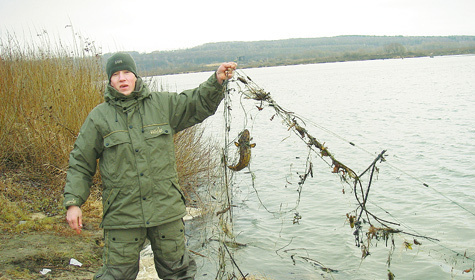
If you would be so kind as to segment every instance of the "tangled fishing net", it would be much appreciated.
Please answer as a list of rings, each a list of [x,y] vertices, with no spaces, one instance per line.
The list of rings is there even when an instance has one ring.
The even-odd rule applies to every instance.
[[[395,275],[390,271],[393,252],[397,246],[410,250],[417,246],[423,246],[423,242],[430,242],[442,247],[467,263],[464,273],[473,273],[475,260],[472,255],[451,249],[441,244],[437,238],[422,234],[391,217],[391,213],[373,202],[370,208],[371,191],[379,173],[378,165],[385,164],[393,168],[397,168],[388,163],[386,157],[387,151],[383,150],[374,155],[372,162],[366,163],[359,174],[342,159],[336,157],[325,143],[312,134],[305,118],[284,108],[274,100],[271,94],[259,86],[241,70],[236,70],[233,80],[227,81],[224,102],[224,146],[222,150],[222,181],[209,192],[213,199],[214,204],[210,206],[213,222],[216,226],[205,234],[207,245],[213,247],[211,254],[218,254],[216,279],[252,279],[239,264],[234,255],[235,250],[247,246],[238,241],[233,228],[234,221],[233,212],[233,188],[236,184],[234,173],[239,172],[248,172],[254,189],[262,208],[271,213],[286,211],[293,214],[292,224],[299,224],[302,218],[298,211],[302,190],[308,179],[314,176],[314,166],[311,155],[307,157],[304,172],[298,173],[298,185],[295,206],[285,210],[274,211],[268,208],[259,196],[259,187],[254,180],[258,175],[249,166],[253,149],[259,149],[259,143],[254,143],[252,137],[252,115],[242,106],[245,115],[237,135],[231,135],[233,106],[231,96],[238,96],[242,102],[252,103],[255,111],[272,110],[271,122],[281,124],[308,149],[308,152],[326,164],[331,172],[338,176],[347,187],[342,189],[343,195],[352,195],[356,207],[341,215],[346,218],[345,222],[351,230],[354,245],[361,250],[361,261],[367,258],[380,242],[387,251],[387,279],[394,279]],[[291,258],[293,262],[298,258],[309,263],[326,273],[338,273],[338,268],[331,268],[310,257],[293,254]],[[471,215],[475,214],[458,203],[432,188],[437,193]],[[389,218],[382,218],[371,209],[380,208]],[[419,182],[425,188],[431,188],[428,184],[398,169]],[[402,236],[403,244],[398,244],[395,240],[395,235]],[[349,145],[357,147],[354,143],[341,139]]]

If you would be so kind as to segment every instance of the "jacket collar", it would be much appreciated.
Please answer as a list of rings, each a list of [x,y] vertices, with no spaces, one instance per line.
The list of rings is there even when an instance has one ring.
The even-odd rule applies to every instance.
[[[116,105],[119,100],[121,104],[122,103],[130,103],[129,100],[141,100],[146,98],[150,96],[150,91],[147,85],[143,82],[142,78],[138,77],[136,82],[135,89],[130,95],[126,96],[119,92],[108,83],[105,91],[104,96],[105,101],[111,104]]]

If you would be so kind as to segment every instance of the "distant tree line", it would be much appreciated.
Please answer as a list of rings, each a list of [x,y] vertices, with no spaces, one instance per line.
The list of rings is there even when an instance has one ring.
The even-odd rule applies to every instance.
[[[358,60],[411,57],[449,55],[460,54],[475,54],[475,36],[338,36],[336,37],[308,38],[246,42],[229,42],[209,43],[187,49],[168,51],[157,51],[149,53],[130,52],[136,61],[141,75],[155,75],[214,70],[219,62],[230,61],[237,61],[241,68],[265,67],[270,66],[332,62]],[[104,62],[108,57],[112,54],[104,54]]]

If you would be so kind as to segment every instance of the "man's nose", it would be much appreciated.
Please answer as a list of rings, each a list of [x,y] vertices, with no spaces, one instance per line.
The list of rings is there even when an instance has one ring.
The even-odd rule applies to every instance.
[[[121,81],[125,80],[125,75],[121,70],[119,73],[119,80]]]

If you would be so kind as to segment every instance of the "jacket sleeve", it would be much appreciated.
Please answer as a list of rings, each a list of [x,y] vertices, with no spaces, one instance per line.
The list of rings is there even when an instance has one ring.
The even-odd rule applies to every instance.
[[[82,126],[73,148],[70,154],[69,161],[69,165],[64,192],[64,205],[66,208],[73,205],[80,206],[86,201],[90,193],[90,188],[92,184],[92,179],[96,172],[97,160],[102,152],[102,137],[98,130],[97,130],[91,117],[92,112],[91,112]]]
[[[175,94],[170,97],[172,99],[169,105],[170,107],[170,123],[174,130],[177,132],[201,122],[208,117],[214,114],[224,96],[223,91],[224,91],[224,87],[218,83],[215,72],[209,79],[201,84],[196,89],[186,90],[179,94]]]

